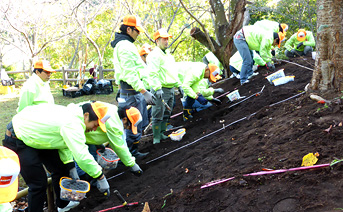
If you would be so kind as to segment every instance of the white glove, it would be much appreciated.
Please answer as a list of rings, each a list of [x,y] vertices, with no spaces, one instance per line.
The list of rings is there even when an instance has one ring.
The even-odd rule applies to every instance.
[[[105,176],[103,174],[103,178],[102,179],[98,179],[97,182],[97,186],[98,190],[106,196],[110,196],[110,188],[107,180]]]
[[[131,168],[130,166],[130,170],[134,175],[138,176],[141,176],[143,173],[142,169],[141,169],[137,163],[133,166]]]
[[[258,65],[253,65],[252,70],[255,71],[258,69]]]
[[[144,98],[148,105],[155,105],[155,102],[156,98],[151,92],[147,91],[144,93],[143,94]]]
[[[221,88],[216,88],[218,89],[214,89],[215,94],[216,93],[220,93],[220,94],[224,93],[224,90]]]
[[[158,99],[162,99],[163,95],[163,93],[162,89],[158,89],[155,94]]]
[[[73,167],[73,168],[69,170],[69,176],[74,180],[79,180],[80,179],[78,175],[77,171],[75,167]]]

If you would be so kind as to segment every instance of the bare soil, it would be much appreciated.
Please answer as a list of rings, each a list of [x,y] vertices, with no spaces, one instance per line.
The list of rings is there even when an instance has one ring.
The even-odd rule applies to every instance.
[[[222,87],[226,92],[238,89],[241,96],[253,96],[247,100],[230,108],[236,102],[229,102],[226,96],[221,97],[223,104],[194,114],[192,121],[184,122],[181,115],[171,119],[172,126],[185,126],[186,134],[179,143],[169,139],[158,145],[152,145],[152,136],[143,136],[140,148],[142,152],[150,152],[147,158],[137,162],[145,172],[141,177],[136,177],[123,166],[106,174],[112,191],[117,190],[123,195],[127,202],[139,202],[138,206],[127,206],[113,211],[143,211],[144,202],[148,202],[151,211],[228,211],[232,212],[255,211],[287,212],[304,211],[336,211],[343,210],[342,181],[343,167],[340,163],[331,167],[266,175],[244,177],[243,174],[258,172],[264,169],[287,169],[301,166],[303,156],[309,153],[320,153],[317,164],[328,164],[336,158],[342,158],[343,141],[342,112],[343,105],[340,99],[340,93],[318,94],[323,97],[334,101],[324,106],[309,98],[309,93],[301,94],[312,76],[312,71],[289,63],[282,63],[276,66],[277,70],[283,68],[286,75],[295,75],[295,81],[279,86],[272,86],[265,78],[268,70],[264,67],[258,69],[259,75],[252,78],[251,82],[241,86],[238,79],[229,79],[216,83],[213,87]],[[98,211],[122,204],[113,193],[108,200],[101,196],[96,188],[92,188],[80,205],[71,211]],[[310,68],[314,68],[314,60],[308,57],[291,60],[294,62]],[[236,177],[230,181],[202,189],[200,187],[208,182],[229,177]],[[178,96],[174,114],[181,112],[182,108]],[[298,94],[300,96],[273,106],[269,106]],[[171,153],[157,160],[151,160],[170,152]],[[262,86],[266,86],[260,95],[252,95],[262,90]],[[203,137],[217,130],[213,135]],[[118,177],[110,178],[121,173]],[[234,122],[243,118],[241,122]],[[325,131],[331,126],[331,130]]]

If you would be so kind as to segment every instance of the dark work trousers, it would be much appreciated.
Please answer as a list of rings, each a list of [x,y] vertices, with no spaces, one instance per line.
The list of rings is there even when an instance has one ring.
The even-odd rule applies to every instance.
[[[29,188],[28,193],[28,212],[43,212],[44,201],[46,200],[47,179],[47,175],[43,166],[43,164],[50,173],[51,171],[52,182],[55,193],[56,199],[56,203],[57,207],[63,208],[68,205],[69,201],[65,201],[60,199],[60,189],[59,182],[61,177],[65,176],[69,177],[69,170],[65,164],[61,161],[57,150],[43,149],[38,149],[32,148],[28,146],[22,141],[5,135],[5,139],[3,141],[3,146],[7,147],[17,153],[20,161],[21,174]]]
[[[173,110],[174,100],[174,88],[168,88],[162,87],[163,95],[162,95],[162,99],[160,99],[157,98],[156,103],[155,101],[156,104],[152,106],[152,123],[154,124],[158,124],[162,122],[163,121],[168,122],[172,112],[167,109],[166,108],[162,102],[162,100],[163,99],[165,103],[169,106],[171,110]],[[156,91],[152,89],[152,92],[155,96],[156,92]]]
[[[120,93],[120,98],[125,99],[125,102],[121,103],[118,103],[118,107],[123,107],[127,105],[135,107],[139,110],[142,116],[142,121],[137,127],[137,134],[133,134],[132,130],[130,129],[125,129],[126,137],[126,141],[129,149],[131,153],[138,148],[138,145],[142,135],[143,127],[143,126],[147,126],[149,122],[148,118],[147,105],[143,95],[140,93],[134,94],[136,95]]]

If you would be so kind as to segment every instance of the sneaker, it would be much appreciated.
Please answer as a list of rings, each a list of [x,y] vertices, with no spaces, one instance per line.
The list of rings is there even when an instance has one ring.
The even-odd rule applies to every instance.
[[[67,206],[63,208],[59,208],[58,206],[57,211],[59,212],[64,212],[68,211],[73,208],[79,205],[81,203],[77,201],[70,201],[68,205]]]
[[[240,79],[240,75],[238,73],[236,76],[237,79]]]
[[[252,72],[254,73],[252,74],[247,78],[250,79],[253,77],[258,75],[260,73],[256,72]]]
[[[251,82],[249,80],[245,80],[247,81],[241,82],[241,85]]]

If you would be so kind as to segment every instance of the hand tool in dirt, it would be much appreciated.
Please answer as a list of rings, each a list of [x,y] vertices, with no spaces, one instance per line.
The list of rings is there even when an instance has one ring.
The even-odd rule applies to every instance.
[[[123,206],[127,205],[127,202],[119,192],[118,190],[115,190],[114,193],[117,197],[122,203]]]
[[[162,99],[162,103],[163,103],[167,110],[172,111],[170,107],[169,107],[167,103],[165,103],[164,99]]]

